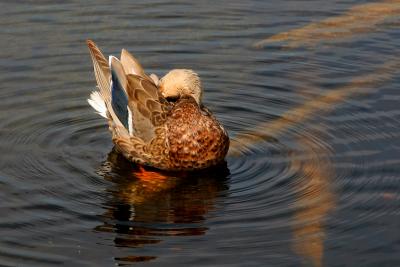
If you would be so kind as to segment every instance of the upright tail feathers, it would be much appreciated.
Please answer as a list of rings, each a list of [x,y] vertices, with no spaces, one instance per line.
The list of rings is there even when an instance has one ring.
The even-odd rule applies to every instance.
[[[87,39],[87,43],[93,63],[94,71],[99,90],[91,93],[88,103],[102,116],[112,121],[114,134],[116,134],[121,137],[130,135],[128,131],[131,127],[128,122],[130,114],[128,114],[127,105],[127,101],[126,94],[123,98],[124,91],[119,87],[120,83],[113,85],[109,62],[106,59],[100,50],[93,41]],[[121,112],[121,108],[123,110],[125,105],[125,112]]]

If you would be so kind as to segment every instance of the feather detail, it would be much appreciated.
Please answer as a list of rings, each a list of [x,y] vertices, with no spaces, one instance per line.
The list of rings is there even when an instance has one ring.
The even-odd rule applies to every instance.
[[[133,127],[133,119],[132,112],[129,107],[129,106],[127,107],[128,113],[128,119],[129,133],[132,137],[133,135],[134,130]]]
[[[159,80],[159,78],[156,74],[152,73],[149,77],[151,78],[154,83],[154,84],[158,86]]]
[[[87,43],[93,63],[95,75],[99,90],[100,95],[104,102],[107,111],[106,113],[108,117],[110,126],[111,124],[114,132],[112,133],[122,138],[130,137],[127,128],[123,124],[120,119],[115,112],[112,104],[111,93],[111,73],[109,63],[104,56],[100,50],[93,41],[87,39]],[[127,121],[125,121],[125,125],[127,125]]]
[[[112,108],[120,121],[127,130],[129,126],[128,123],[128,111],[127,107],[128,103],[128,100],[125,93],[122,88],[119,84],[118,81],[114,81],[114,78],[111,84],[112,98],[111,105],[112,103]]]
[[[156,81],[158,78],[158,76],[156,80],[154,79],[156,77],[151,77],[146,74],[142,66],[136,58],[126,50],[122,48],[121,55],[121,64],[122,64],[125,71],[126,75],[131,74],[139,76],[151,82],[156,85],[157,85]]]
[[[100,50],[93,41],[87,39],[87,45],[89,49],[93,65],[95,75],[98,86],[103,99],[106,103],[111,101],[110,88],[110,72],[109,65],[106,59]]]
[[[129,129],[128,116],[128,99],[126,93],[126,84],[127,82],[123,68],[119,60],[112,56],[111,55],[109,60],[110,64],[111,74],[111,99],[112,107],[117,116],[126,129]]]
[[[160,126],[161,121],[154,118],[159,114],[164,114],[170,104],[167,102],[161,102],[162,96],[158,91],[157,87],[153,83],[146,79],[139,76],[133,75],[129,74],[131,75],[127,75],[128,84],[127,89],[129,100],[135,103],[134,116],[136,110],[142,114],[147,120],[151,122],[152,126]],[[151,107],[151,109],[148,108]]]
[[[87,99],[88,102],[92,108],[94,108],[98,114],[107,119],[107,110],[106,105],[101,95],[98,91],[93,91],[91,94],[89,99]]]
[[[127,74],[134,74],[142,77],[146,77],[146,75],[143,69],[143,68],[137,59],[126,50],[124,49],[122,49],[121,54],[121,62],[124,68],[124,69]]]
[[[113,56],[109,56],[109,65],[111,72],[112,76],[111,78],[115,80],[116,79],[125,92],[126,94],[127,80],[126,75],[123,67],[121,62],[115,57]]]

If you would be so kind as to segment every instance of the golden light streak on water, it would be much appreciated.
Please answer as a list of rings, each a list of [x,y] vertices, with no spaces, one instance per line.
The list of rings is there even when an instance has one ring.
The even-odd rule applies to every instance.
[[[298,140],[298,142],[303,150],[301,158],[293,158],[291,167],[302,173],[303,178],[300,183],[295,183],[296,198],[295,202],[298,207],[294,216],[293,241],[293,248],[296,253],[303,257],[304,261],[309,265],[316,267],[322,266],[324,250],[325,230],[324,225],[325,219],[329,213],[335,206],[335,198],[334,193],[331,188],[331,181],[335,174],[330,159],[330,151],[327,147],[310,141],[306,136]]]
[[[286,42],[288,47],[296,47],[304,45],[311,46],[323,41],[347,38],[374,31],[383,23],[388,20],[395,19],[399,19],[400,11],[400,0],[388,0],[386,1],[357,5],[351,8],[342,15],[325,19],[321,21],[309,24],[301,28],[290,30],[286,32],[279,33],[263,40],[259,41],[253,45],[257,48],[261,48],[267,45],[279,42]]]
[[[320,115],[330,111],[337,105],[343,102],[349,98],[358,94],[365,94],[379,89],[379,85],[391,79],[398,72],[400,65],[400,61],[396,60],[391,60],[377,67],[373,72],[354,78],[350,83],[343,87],[335,89],[300,106],[292,109],[283,114],[279,119],[262,123],[250,130],[239,134],[231,140],[229,155],[234,156],[239,156],[249,146],[265,140],[273,136],[276,136],[285,132],[292,126],[303,122],[311,118],[316,114]]]

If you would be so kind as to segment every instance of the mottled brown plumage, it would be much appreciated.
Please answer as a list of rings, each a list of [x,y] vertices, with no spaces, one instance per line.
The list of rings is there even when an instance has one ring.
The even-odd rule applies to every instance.
[[[167,118],[166,123],[168,133],[167,137],[169,145],[169,160],[171,169],[177,169],[181,168],[188,169],[200,169],[215,165],[221,161],[225,156],[228,150],[229,144],[229,140],[226,132],[210,112],[206,108],[200,109],[193,97],[189,96],[184,96],[180,98]]]
[[[92,93],[89,103],[97,110],[99,114],[107,118],[114,143],[118,151],[133,162],[146,165],[165,170],[194,170],[207,168],[222,162],[227,153],[229,145],[229,139],[226,132],[209,110],[201,104],[201,92],[200,81],[197,74],[189,70],[173,70],[158,82],[158,78],[153,75],[147,76],[137,60],[124,49],[121,55],[121,61],[115,58],[110,58],[109,67],[106,60],[101,52],[93,42],[89,40],[88,45],[93,63],[100,94],[96,92]],[[113,82],[120,84],[127,98],[127,110],[129,114],[129,130],[125,125],[124,119],[113,108],[115,100],[110,92],[111,76],[113,77]],[[166,97],[175,97],[176,102],[167,102]]]

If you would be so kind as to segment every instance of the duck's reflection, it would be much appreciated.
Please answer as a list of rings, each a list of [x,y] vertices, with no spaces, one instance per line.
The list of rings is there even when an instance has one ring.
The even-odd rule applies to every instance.
[[[202,235],[208,230],[202,224],[208,211],[213,209],[216,198],[223,195],[228,190],[227,179],[229,172],[225,163],[210,170],[193,173],[178,173],[164,172],[133,165],[116,152],[111,151],[99,172],[105,179],[111,181],[112,185],[108,188],[110,199],[104,204],[106,211],[103,215],[104,223],[96,227],[96,231],[116,233],[114,243],[116,247],[138,248],[150,244],[155,244],[161,242],[163,236],[185,236]],[[117,261],[131,262],[138,261],[144,261],[156,259],[152,256],[136,256],[130,255],[125,257],[116,258]]]

